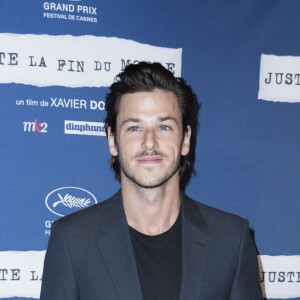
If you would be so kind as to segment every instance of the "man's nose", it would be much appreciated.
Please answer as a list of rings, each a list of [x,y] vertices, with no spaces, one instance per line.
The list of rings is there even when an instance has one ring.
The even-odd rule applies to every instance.
[[[156,135],[155,130],[151,128],[146,130],[143,138],[143,142],[142,145],[144,149],[149,150],[153,150],[153,149],[158,147],[157,139]]]

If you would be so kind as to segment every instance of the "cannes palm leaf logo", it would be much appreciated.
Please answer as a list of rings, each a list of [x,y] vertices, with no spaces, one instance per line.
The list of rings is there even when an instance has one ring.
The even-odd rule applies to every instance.
[[[57,205],[61,204],[69,208],[81,208],[88,207],[91,202],[90,198],[82,198],[70,195],[71,194],[67,194],[63,197],[59,192],[58,194],[59,200],[53,203],[53,205],[54,209]]]

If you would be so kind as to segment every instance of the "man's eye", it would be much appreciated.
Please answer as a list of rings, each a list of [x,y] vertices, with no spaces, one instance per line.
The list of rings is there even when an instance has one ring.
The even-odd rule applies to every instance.
[[[160,130],[164,131],[168,131],[171,130],[171,127],[167,125],[161,125],[159,126]]]
[[[129,127],[128,130],[128,131],[133,132],[140,131],[140,128],[137,126],[131,126],[133,127]]]

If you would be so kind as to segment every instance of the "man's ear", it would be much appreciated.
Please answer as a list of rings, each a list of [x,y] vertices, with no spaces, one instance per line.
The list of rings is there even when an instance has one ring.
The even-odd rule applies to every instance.
[[[184,156],[188,154],[190,149],[191,130],[191,126],[189,125],[188,124],[187,129],[184,133],[182,147],[181,151],[181,155]]]
[[[111,127],[108,127],[107,130],[108,134],[107,138],[108,140],[108,144],[110,153],[112,156],[116,156],[118,155],[118,151],[117,146],[115,140],[116,137],[115,136],[111,131]]]

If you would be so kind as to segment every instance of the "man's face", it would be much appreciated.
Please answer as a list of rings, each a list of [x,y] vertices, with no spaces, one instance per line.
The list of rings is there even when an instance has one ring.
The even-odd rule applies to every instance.
[[[183,133],[181,115],[178,105],[177,99],[174,93],[157,89],[151,92],[140,92],[123,95],[120,102],[119,112],[117,117],[116,136],[111,135],[109,130],[108,141],[111,155],[118,156],[121,170],[121,182],[127,180],[141,187],[150,188],[161,186],[174,176],[179,176],[178,173],[181,155],[187,155],[189,151],[190,137],[190,128],[189,126],[187,132]]]

